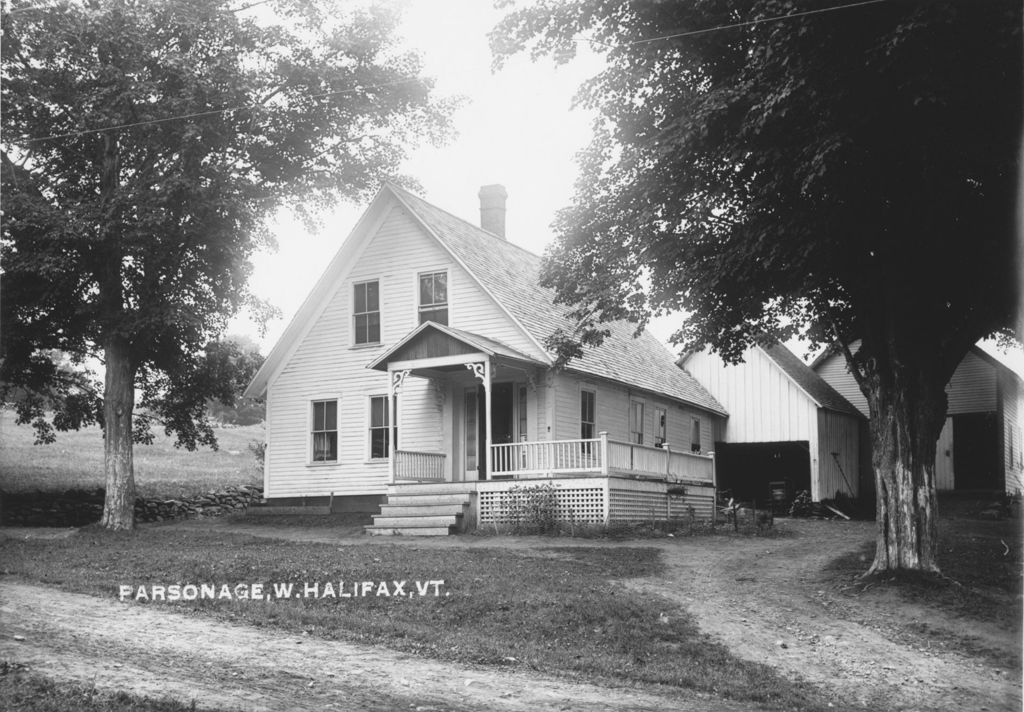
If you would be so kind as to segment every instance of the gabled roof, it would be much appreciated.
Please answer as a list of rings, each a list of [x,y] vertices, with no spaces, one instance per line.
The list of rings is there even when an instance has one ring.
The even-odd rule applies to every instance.
[[[386,370],[388,362],[403,360],[403,353],[416,344],[433,335],[440,336],[449,341],[457,349],[447,349],[453,353],[481,352],[489,356],[494,356],[541,365],[537,360],[498,341],[466,331],[427,321],[415,328],[397,343],[367,365],[367,369]]]
[[[991,353],[981,346],[981,342],[970,347],[969,352],[1015,380],[1024,387],[1024,378],[1009,364],[1001,360],[998,354]],[[811,369],[817,372],[824,363],[833,357],[845,358],[838,343],[831,343],[810,364]],[[850,346],[855,354],[859,349],[859,339],[851,342]]]
[[[772,361],[820,407],[859,417],[863,417],[859,410],[840,394],[817,373],[784,345],[778,342],[773,344],[759,347]]]
[[[523,332],[551,364],[554,358],[543,345],[546,338],[559,329],[570,333],[575,325],[554,302],[554,292],[539,286],[540,257],[435,206],[392,184],[386,184],[374,199],[260,369],[246,391],[246,395],[258,397],[264,393],[272,377],[282,366],[319,313],[352,262],[357,259],[362,241],[372,233],[377,222],[395,200],[404,206],[412,216],[470,275]],[[633,339],[634,326],[623,321],[606,325],[611,333],[600,348],[586,349],[582,358],[572,361],[567,370],[619,382],[631,387],[667,396],[716,413],[726,414],[725,408],[687,372],[675,365],[675,357],[661,342],[645,331]],[[479,342],[486,337],[471,335]]]
[[[553,291],[539,286],[540,257],[451,214],[395,186],[390,187],[406,207],[467,269],[539,346],[558,329],[571,333],[576,324],[564,316],[565,308],[555,305]],[[601,347],[584,350],[583,356],[567,365],[568,370],[616,381],[647,391],[663,394],[717,413],[726,414],[726,409],[686,371],[675,366],[675,356],[652,335],[645,331],[634,339],[635,326],[622,321],[605,325],[611,333]]]

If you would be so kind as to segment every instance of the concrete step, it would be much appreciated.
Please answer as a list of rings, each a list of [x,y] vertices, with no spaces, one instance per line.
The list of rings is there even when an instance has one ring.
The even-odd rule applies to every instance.
[[[373,515],[374,527],[428,528],[433,527],[457,526],[462,513],[455,515],[417,516],[413,517]]]
[[[465,507],[469,503],[439,504],[424,504],[400,501],[392,501],[387,504],[382,505],[380,515],[388,517],[425,517],[449,515],[456,516],[462,516]]]
[[[427,494],[435,495],[446,494],[465,494],[476,490],[476,482],[463,482],[451,483],[440,482],[436,483],[408,483],[389,485],[387,492],[389,497],[396,495]]]
[[[471,501],[471,495],[467,493],[462,494],[396,494],[388,496],[387,503],[405,505],[411,504],[420,505],[468,505]]]
[[[367,534],[371,536],[447,536],[451,533],[448,527],[389,527],[379,528],[369,525],[366,528]]]

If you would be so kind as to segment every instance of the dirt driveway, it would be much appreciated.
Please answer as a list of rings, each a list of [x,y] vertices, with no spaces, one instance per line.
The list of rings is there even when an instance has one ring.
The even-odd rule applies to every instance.
[[[28,662],[39,673],[157,696],[163,694],[224,708],[258,709],[585,710],[749,710],[755,707],[696,696],[663,696],[652,691],[612,690],[526,672],[470,667],[426,660],[380,648],[279,634],[29,585],[0,579],[0,657]],[[838,555],[858,551],[873,535],[873,523],[800,521],[779,523],[788,535],[771,538],[694,537],[640,542],[661,549],[668,569],[662,577],[631,581],[629,585],[661,595],[695,614],[702,628],[743,658],[772,665],[789,676],[800,676],[826,690],[836,709],[949,710],[1021,710],[1020,631],[944,616],[902,600],[850,596],[822,568]],[[618,546],[605,541],[465,536],[429,540],[406,538],[386,542],[395,546],[535,549],[553,556],[571,556],[572,546]],[[331,531],[232,524],[229,519],[180,523],[183,528],[209,527],[277,538],[324,541],[362,547],[367,538],[340,538]],[[964,651],[964,647],[989,651],[983,658]]]

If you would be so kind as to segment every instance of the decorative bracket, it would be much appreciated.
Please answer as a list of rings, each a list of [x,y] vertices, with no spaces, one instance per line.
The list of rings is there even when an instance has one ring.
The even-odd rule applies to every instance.
[[[532,372],[527,372],[526,377],[528,386],[531,392],[536,392],[537,388],[537,382],[535,377]]]
[[[466,368],[470,370],[476,378],[478,378],[481,382],[485,382],[486,378],[485,373],[485,363],[479,362],[474,363],[465,363]]]
[[[402,387],[405,379],[411,371],[407,369],[405,370],[392,372],[391,376],[392,382],[392,386],[394,393],[398,393]]]

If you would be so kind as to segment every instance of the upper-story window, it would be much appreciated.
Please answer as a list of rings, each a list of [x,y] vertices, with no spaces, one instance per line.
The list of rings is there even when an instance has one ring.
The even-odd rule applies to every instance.
[[[448,325],[448,305],[447,272],[442,271],[419,274],[419,323],[430,321],[444,325]]]
[[[379,281],[375,280],[354,284],[353,316],[354,344],[375,344],[380,342],[380,328]]]
[[[701,452],[702,448],[701,439],[701,422],[699,418],[693,416],[692,420],[691,433],[691,451],[697,453]]]

